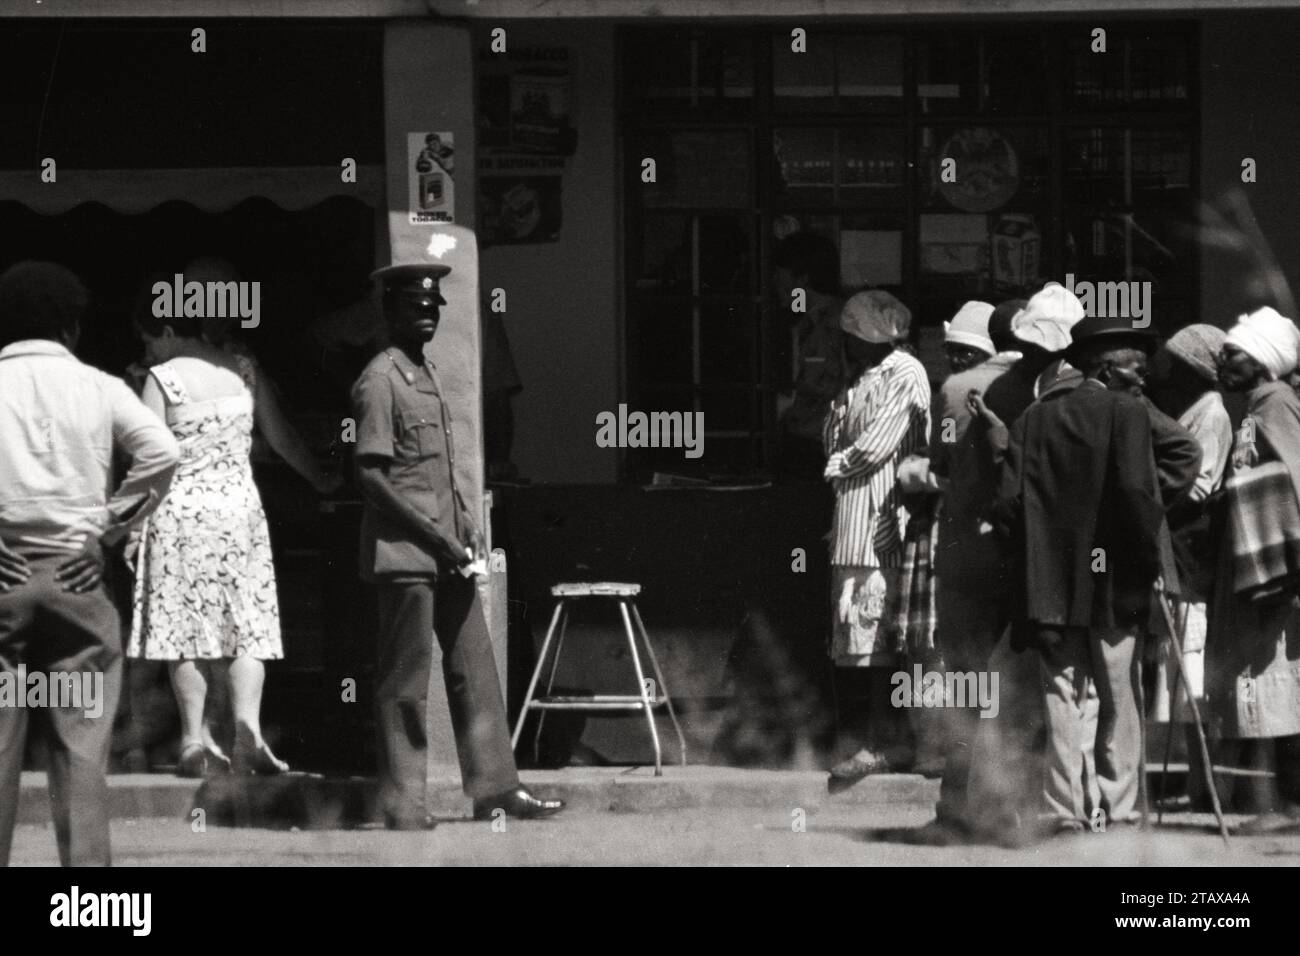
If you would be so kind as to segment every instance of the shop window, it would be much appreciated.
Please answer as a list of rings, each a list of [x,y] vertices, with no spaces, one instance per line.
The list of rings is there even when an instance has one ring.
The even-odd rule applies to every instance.
[[[903,38],[897,35],[869,36],[842,34],[836,37],[837,90],[838,106],[841,111],[858,111],[874,113],[901,113],[903,102]]]
[[[659,181],[647,185],[629,176],[626,205],[628,400],[651,410],[671,395],[691,409],[705,411],[709,440],[697,470],[762,472],[775,466],[777,396],[792,380],[795,348],[786,304],[774,302],[769,255],[776,240],[798,229],[820,233],[838,249],[842,293],[883,287],[912,308],[915,343],[936,380],[942,376],[941,326],[966,299],[1026,296],[1050,278],[1151,279],[1157,292],[1156,324],[1175,327],[1195,314],[1197,253],[1187,231],[1195,157],[1195,27],[1167,20],[1157,30],[1135,22],[1107,28],[1107,54],[1091,52],[1093,23],[980,29],[808,30],[800,53],[792,49],[792,25],[746,29],[629,29],[623,33],[624,154],[657,159]],[[658,466],[683,471],[682,457],[630,453],[627,475],[642,477]],[[944,176],[944,160],[955,161],[955,178]]]
[[[1193,149],[1190,129],[1094,126],[1067,130],[1064,141],[1065,159],[1064,268],[1081,280],[1108,281],[1123,279],[1152,282],[1152,312],[1157,328],[1172,330],[1189,320],[1194,304],[1196,251],[1186,224],[1186,211],[1191,200],[1191,169]]]
[[[700,325],[700,383],[706,385],[719,384],[748,387],[754,375],[755,343],[755,323],[752,309],[735,302],[708,302],[701,308]],[[749,428],[749,423],[742,415],[738,421],[729,423],[729,427]]]
[[[973,124],[966,126],[925,126],[918,129],[917,264],[918,280],[914,308],[919,314],[921,326],[937,326],[951,315],[954,302],[975,298],[991,301],[1024,294],[1043,280],[1047,266],[1042,256],[1044,234],[1051,224],[1049,185],[1051,152],[1048,127],[1006,127]]]
[[[641,181],[643,202],[646,207],[664,207],[747,208],[753,204],[752,173],[752,133],[743,129],[689,129],[685,130],[647,130],[633,147],[639,171],[646,159],[654,159],[654,182]]]
[[[1127,32],[1120,29],[1107,29],[1105,52],[1096,52],[1090,31],[1076,31],[1067,38],[1063,89],[1066,108],[1076,110],[1156,109],[1167,106],[1184,107],[1189,100],[1192,76],[1190,46],[1185,36],[1176,31]]]
[[[901,36],[848,34],[827,30],[811,30],[798,39],[789,31],[778,32],[771,38],[773,107],[777,112],[799,114],[853,111],[887,113],[901,112],[903,99],[903,45]]]
[[[625,75],[636,79],[628,87],[629,106],[640,112],[709,111],[725,110],[748,106],[753,100],[755,89],[754,38],[748,34],[717,34],[706,36],[676,31],[657,31],[654,35],[626,46],[624,55]]]

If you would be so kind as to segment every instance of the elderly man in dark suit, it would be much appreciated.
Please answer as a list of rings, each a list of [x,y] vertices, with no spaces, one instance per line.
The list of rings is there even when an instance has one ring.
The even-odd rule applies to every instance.
[[[1135,821],[1142,725],[1137,704],[1137,642],[1148,609],[1152,586],[1161,569],[1160,537],[1165,505],[1193,483],[1199,465],[1200,451],[1190,435],[1160,429],[1158,455],[1148,406],[1139,395],[1154,339],[1120,318],[1087,318],[1075,327],[1068,356],[1084,380],[1048,390],[1013,426],[996,512],[1012,536],[1019,565],[1021,606],[1014,641],[1038,648],[1049,739],[1044,789],[1052,825],[1060,831],[1078,831],[1091,819],[1113,824]]]

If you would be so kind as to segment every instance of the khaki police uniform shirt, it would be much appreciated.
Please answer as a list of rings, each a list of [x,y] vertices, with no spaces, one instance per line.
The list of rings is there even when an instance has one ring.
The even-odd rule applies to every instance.
[[[426,359],[423,368],[414,365],[399,349],[389,348],[370,361],[351,390],[357,426],[356,455],[381,457],[390,460],[389,479],[396,490],[419,512],[430,517],[450,539],[465,542],[465,520],[453,479],[454,458],[450,415],[443,400],[434,365]],[[364,506],[361,534],[360,571],[364,580],[433,577],[440,571],[437,559],[427,546],[367,501]]]

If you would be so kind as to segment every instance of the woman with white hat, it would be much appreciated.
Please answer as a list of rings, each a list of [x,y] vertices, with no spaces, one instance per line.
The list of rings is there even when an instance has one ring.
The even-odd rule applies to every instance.
[[[1225,389],[1249,393],[1247,414],[1233,444],[1227,488],[1227,528],[1211,605],[1207,640],[1206,685],[1211,717],[1224,741],[1254,742],[1275,765],[1281,807],[1244,825],[1247,832],[1272,832],[1300,827],[1300,616],[1295,599],[1300,592],[1300,400],[1285,380],[1300,358],[1300,332],[1292,320],[1267,307],[1241,317],[1227,335],[1219,360],[1218,379]]]
[[[896,637],[888,625],[887,609],[898,579],[906,517],[897,486],[897,468],[902,459],[927,447],[931,390],[921,362],[895,346],[910,323],[910,311],[888,292],[873,290],[855,294],[840,313],[852,384],[834,400],[822,435],[828,459],[824,475],[837,493],[831,538],[832,594],[834,605],[831,654],[838,668],[869,668],[867,695],[867,746],[833,769],[829,786],[836,791],[871,773],[889,772],[911,764],[910,747],[886,745],[886,734],[893,717],[889,677],[897,662]]]

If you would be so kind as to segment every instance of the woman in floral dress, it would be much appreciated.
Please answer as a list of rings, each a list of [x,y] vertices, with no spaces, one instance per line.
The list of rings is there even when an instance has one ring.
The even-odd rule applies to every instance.
[[[282,414],[273,389],[249,357],[232,354],[202,339],[201,318],[156,318],[149,314],[138,319],[150,370],[141,398],[169,425],[181,445],[182,459],[170,493],[127,550],[136,572],[129,656],[167,662],[183,725],[179,774],[198,777],[215,768],[255,773],[281,773],[289,768],[271,752],[262,735],[259,716],[266,661],[283,658],[275,577],[266,518],[248,457],[255,423],[271,446],[323,493],[339,485],[322,471]],[[235,725],[233,757],[228,758],[211,734],[210,711],[222,703],[228,687]]]

